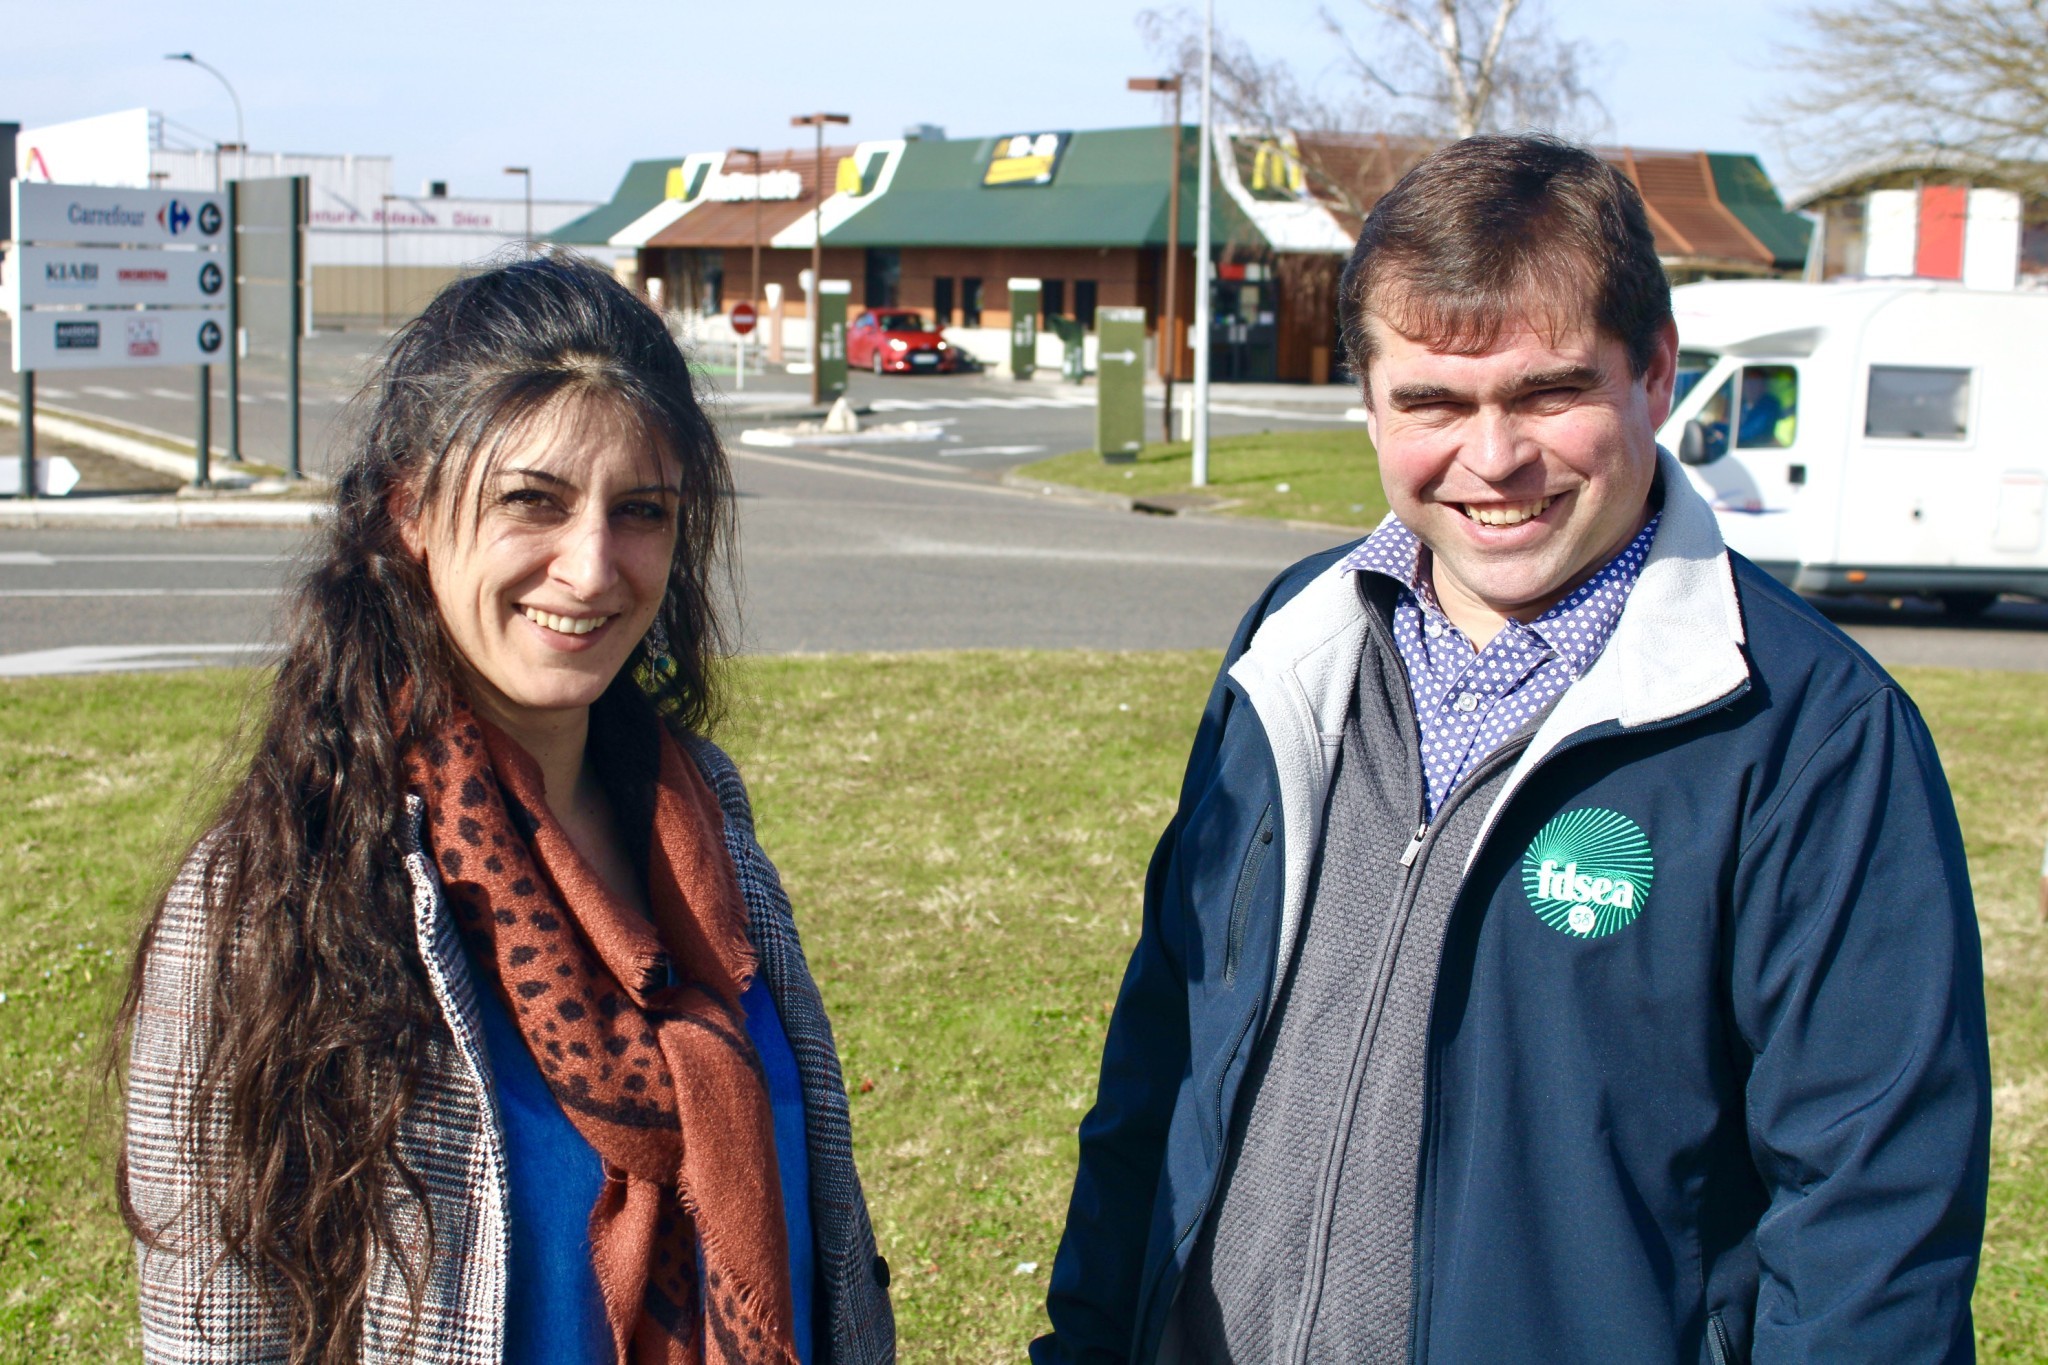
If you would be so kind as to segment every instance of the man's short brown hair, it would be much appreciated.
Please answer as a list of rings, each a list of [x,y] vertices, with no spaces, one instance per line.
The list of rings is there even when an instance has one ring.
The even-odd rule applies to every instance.
[[[1435,349],[1471,355],[1489,350],[1509,321],[1522,316],[1563,329],[1588,321],[1624,344],[1635,376],[1645,372],[1662,328],[1672,317],[1669,285],[1658,257],[1641,196],[1626,176],[1582,147],[1546,135],[1470,137],[1435,152],[1411,169],[1368,215],[1339,287],[1344,343],[1352,367],[1363,383],[1376,350],[1370,316]]]

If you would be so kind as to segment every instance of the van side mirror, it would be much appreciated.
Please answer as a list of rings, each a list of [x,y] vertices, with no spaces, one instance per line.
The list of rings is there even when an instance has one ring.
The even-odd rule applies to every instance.
[[[1687,421],[1683,429],[1679,443],[1678,458],[1683,464],[1696,466],[1708,463],[1710,459],[1705,428],[1701,422],[1696,419]]]

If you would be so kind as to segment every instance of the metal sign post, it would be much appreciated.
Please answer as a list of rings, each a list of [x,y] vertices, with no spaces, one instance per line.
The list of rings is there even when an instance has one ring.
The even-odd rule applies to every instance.
[[[1023,380],[1031,378],[1035,370],[1038,316],[1041,304],[1042,281],[1036,278],[1013,278],[1008,281],[1011,318],[1010,324],[1011,366],[1013,378]]]
[[[1107,463],[1133,462],[1143,445],[1144,409],[1144,347],[1146,336],[1146,313],[1142,307],[1098,307],[1096,315],[1098,333],[1096,449]]]
[[[39,371],[192,365],[199,368],[202,397],[195,429],[195,478],[200,487],[208,482],[209,411],[204,400],[207,370],[225,342],[224,272],[220,258],[226,220],[222,195],[24,182],[16,180],[10,194],[16,246],[12,310],[13,364],[21,376],[21,497],[35,497],[34,374]]]
[[[279,353],[285,363],[288,412],[285,458],[287,478],[302,478],[300,360],[305,318],[304,228],[307,220],[308,179],[301,176],[239,181],[235,201],[236,314],[238,323],[246,326],[250,345]]]
[[[33,498],[36,491],[35,466],[35,431],[34,412],[35,394],[34,371],[25,369],[19,373],[19,459],[20,465],[19,496]]]
[[[227,185],[228,227],[224,243],[226,285],[224,291],[227,307],[225,365],[226,409],[226,458],[232,462],[242,462],[239,411],[240,383],[240,359],[243,337],[239,306],[237,233],[238,213],[238,183],[232,181]]]
[[[846,346],[847,308],[851,282],[843,280],[822,280],[817,283],[818,319],[814,362],[817,388],[821,403],[829,404],[845,393],[848,385]]]

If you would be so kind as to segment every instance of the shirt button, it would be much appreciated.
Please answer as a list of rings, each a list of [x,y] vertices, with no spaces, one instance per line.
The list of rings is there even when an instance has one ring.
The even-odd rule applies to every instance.
[[[1426,621],[1424,628],[1425,634],[1431,638],[1439,638],[1443,633],[1443,626],[1434,619]]]
[[[1455,702],[1455,709],[1460,712],[1469,713],[1477,709],[1479,705],[1479,699],[1477,695],[1469,691],[1460,695]]]

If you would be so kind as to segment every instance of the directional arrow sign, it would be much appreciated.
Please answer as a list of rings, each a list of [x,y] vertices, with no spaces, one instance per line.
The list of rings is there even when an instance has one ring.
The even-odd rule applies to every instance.
[[[1096,324],[1099,340],[1097,378],[1097,450],[1108,462],[1132,461],[1143,445],[1144,377],[1141,361],[1146,338],[1146,313],[1141,307],[1114,306],[1097,309]]]
[[[79,482],[79,472],[71,461],[64,457],[40,458],[36,461],[38,489],[44,496],[65,497]],[[0,495],[14,495],[20,492],[20,461],[12,459],[0,461]]]

